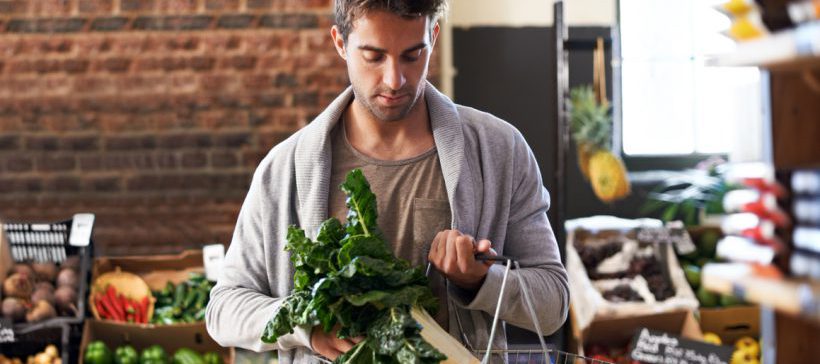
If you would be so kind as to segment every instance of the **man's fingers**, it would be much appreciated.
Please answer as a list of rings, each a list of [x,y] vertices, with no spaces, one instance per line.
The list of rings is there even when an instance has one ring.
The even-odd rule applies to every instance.
[[[456,268],[457,252],[457,243],[458,235],[449,234],[446,243],[446,252],[443,259],[444,267],[442,267],[446,272],[451,273]]]
[[[463,273],[469,272],[470,266],[474,261],[474,247],[473,243],[474,241],[471,237],[467,236],[462,236],[457,238],[455,242],[457,255],[454,257],[457,261],[458,266],[460,271]]]
[[[356,336],[358,337],[349,338],[356,344],[357,344],[363,340],[364,340],[365,337],[363,336]]]
[[[491,249],[491,244],[489,240],[483,239],[479,241],[478,242],[476,246],[476,253],[488,253]],[[494,255],[496,254],[491,254]]]
[[[356,344],[351,341],[352,340],[342,339],[338,339],[338,337],[335,341],[335,349],[338,350],[343,353],[349,351]]]

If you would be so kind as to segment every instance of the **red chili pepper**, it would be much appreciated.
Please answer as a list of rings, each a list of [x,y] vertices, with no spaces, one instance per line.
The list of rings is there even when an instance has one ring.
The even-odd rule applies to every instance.
[[[144,296],[141,302],[141,308],[142,312],[143,320],[144,323],[148,323],[148,309],[150,301],[148,296]]]
[[[122,307],[116,295],[116,288],[112,285],[108,285],[107,291],[107,295],[110,302],[113,306],[120,321],[125,321],[125,314],[124,307]]]
[[[103,306],[109,315],[108,319],[111,319],[117,321],[121,321],[118,311],[115,306],[111,301],[109,295],[100,293],[100,301]]]
[[[108,312],[104,309],[103,305],[99,296],[99,294],[95,294],[95,296],[93,300],[94,304],[99,316],[104,319],[108,318],[109,316]]]

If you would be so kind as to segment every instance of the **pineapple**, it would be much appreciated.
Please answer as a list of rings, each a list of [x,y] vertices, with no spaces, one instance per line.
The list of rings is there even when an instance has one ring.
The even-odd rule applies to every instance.
[[[609,151],[611,147],[612,124],[609,113],[609,106],[605,100],[598,101],[592,88],[588,86],[584,86],[571,90],[571,101],[570,126],[573,138],[577,146],[579,168],[584,176],[589,180],[597,197],[601,200],[608,203],[622,198],[628,195],[630,191],[630,185],[625,168],[621,160]]]

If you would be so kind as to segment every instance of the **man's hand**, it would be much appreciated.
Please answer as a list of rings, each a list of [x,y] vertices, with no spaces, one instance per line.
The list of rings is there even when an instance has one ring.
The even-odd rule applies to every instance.
[[[336,336],[339,329],[339,325],[336,325],[331,332],[327,333],[319,326],[313,328],[311,335],[311,345],[315,352],[331,360],[335,360],[339,356],[345,353],[363,339],[363,337],[340,339]]]
[[[463,234],[456,230],[443,230],[437,234],[432,243],[427,259],[448,279],[461,288],[475,291],[480,287],[492,262],[484,262],[476,261],[474,255],[480,253],[487,253],[491,255],[497,255],[491,248],[491,242],[487,240],[475,241],[473,237]]]

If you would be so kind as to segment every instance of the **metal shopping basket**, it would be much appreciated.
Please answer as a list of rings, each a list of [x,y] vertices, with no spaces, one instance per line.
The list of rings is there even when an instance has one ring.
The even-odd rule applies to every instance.
[[[606,361],[586,357],[549,348],[543,339],[544,335],[541,331],[537,316],[529,294],[529,289],[524,280],[518,275],[525,302],[537,332],[540,344],[540,349],[493,349],[492,344],[498,325],[500,309],[504,296],[508,277],[512,266],[520,270],[519,262],[509,257],[499,256],[477,255],[475,259],[494,262],[505,265],[502,283],[488,341],[488,346],[484,349],[476,349],[464,333],[460,317],[457,311],[455,318],[463,337],[461,339],[463,344],[478,358],[482,358],[481,363],[486,364],[493,362],[503,362],[511,364],[613,364]],[[316,356],[322,363],[333,363],[325,358]],[[428,262],[427,275],[429,276],[431,267]]]

